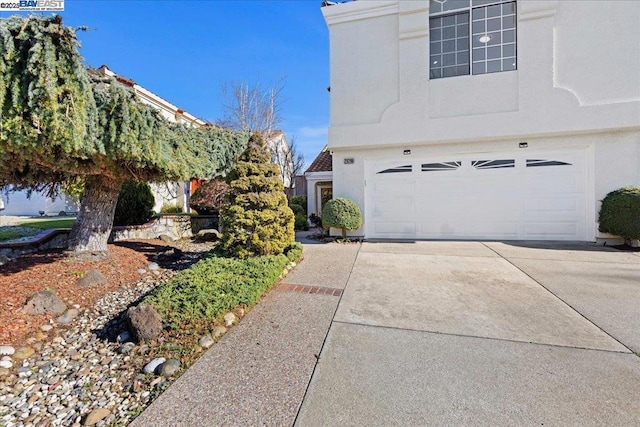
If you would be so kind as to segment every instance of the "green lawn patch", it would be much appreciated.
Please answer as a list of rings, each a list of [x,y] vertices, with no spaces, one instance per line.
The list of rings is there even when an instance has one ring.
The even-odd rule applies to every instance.
[[[1,242],[14,239],[21,237],[22,237],[22,234],[15,231],[0,231],[0,242]]]
[[[40,229],[42,230],[60,228],[72,228],[76,220],[75,218],[68,218],[64,219],[42,220],[32,220],[20,222],[19,225],[21,226]]]

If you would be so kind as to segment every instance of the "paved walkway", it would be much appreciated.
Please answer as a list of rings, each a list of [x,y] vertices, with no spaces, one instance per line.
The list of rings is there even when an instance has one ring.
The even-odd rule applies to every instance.
[[[133,426],[216,426],[220,425],[249,426],[289,426],[293,424],[302,401],[343,290],[346,285],[360,245],[316,244],[312,241],[304,241],[304,261],[293,271],[233,328],[131,424]]]
[[[133,426],[289,425],[312,426],[403,425],[640,425],[640,356],[640,291],[640,253],[627,253],[587,244],[464,242],[367,243],[361,245],[307,244],[304,249],[305,260],[174,384],[134,421]]]

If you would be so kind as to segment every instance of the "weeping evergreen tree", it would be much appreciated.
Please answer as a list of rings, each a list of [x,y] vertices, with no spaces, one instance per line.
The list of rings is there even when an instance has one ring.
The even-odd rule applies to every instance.
[[[229,175],[231,191],[231,205],[222,209],[220,214],[223,230],[222,247],[228,254],[244,258],[259,255],[281,254],[290,245],[294,242],[294,214],[288,205],[278,165],[270,162],[271,154],[261,135],[256,133],[250,137],[247,149]]]
[[[84,193],[78,218],[70,236],[70,251],[106,251],[118,195],[124,182],[133,179],[143,181],[185,180],[195,176],[206,178],[229,169],[247,146],[248,135],[215,127],[195,128],[169,123],[154,109],[140,102],[130,88],[84,67],[75,30],[64,26],[60,16],[48,17],[35,16],[0,19],[0,189],[42,191],[51,196],[57,195],[63,186],[74,185],[80,180],[84,182]]]

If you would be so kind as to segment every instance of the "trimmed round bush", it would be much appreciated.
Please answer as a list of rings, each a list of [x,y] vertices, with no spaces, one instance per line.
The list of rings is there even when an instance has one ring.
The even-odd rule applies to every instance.
[[[305,209],[301,206],[297,204],[290,204],[289,206],[294,213],[295,214],[302,214],[303,216],[307,216],[306,215]]]
[[[309,225],[305,215],[303,214],[305,213],[295,213],[294,220],[294,229],[296,230],[300,230],[305,231],[309,229]]]
[[[289,201],[290,206],[291,205],[295,205],[293,204],[303,207],[306,216],[307,198],[308,197],[299,195],[297,196],[292,196]]]
[[[150,220],[153,215],[153,208],[155,200],[150,187],[148,183],[136,181],[126,181],[123,185],[117,202],[113,224],[117,226],[139,225],[144,224]]]
[[[599,216],[599,231],[620,236],[627,240],[640,239],[640,187],[635,187],[629,186],[611,192],[603,199]]]
[[[322,212],[322,224],[324,228],[332,227],[341,229],[343,238],[345,238],[347,230],[356,230],[362,226],[362,214],[359,207],[351,200],[343,198],[336,198],[327,201]]]

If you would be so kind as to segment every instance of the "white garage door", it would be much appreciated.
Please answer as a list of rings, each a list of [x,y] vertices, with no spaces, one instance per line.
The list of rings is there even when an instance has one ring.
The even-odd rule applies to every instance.
[[[447,155],[414,160],[407,156],[393,161],[367,161],[365,234],[368,238],[432,239],[494,239],[517,240],[586,240],[586,191],[587,175],[584,150],[576,151],[553,151],[521,154],[487,153],[471,155]]]

